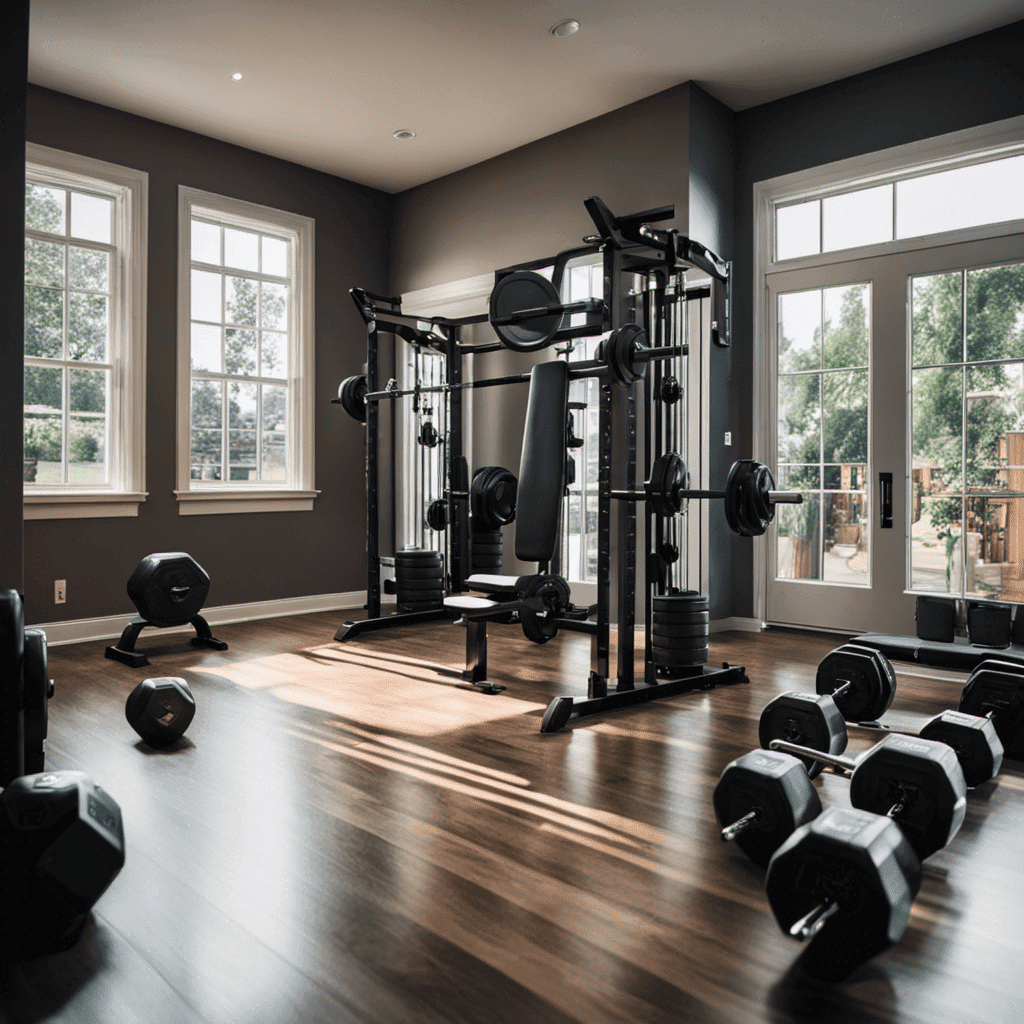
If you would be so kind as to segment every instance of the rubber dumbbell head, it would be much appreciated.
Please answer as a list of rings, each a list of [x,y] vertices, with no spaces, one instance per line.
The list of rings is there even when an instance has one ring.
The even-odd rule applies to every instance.
[[[821,811],[820,800],[802,763],[793,756],[773,751],[757,750],[743,755],[726,766],[714,791],[713,798],[715,812],[722,829],[722,840],[731,840],[758,866],[765,867],[775,850],[800,826],[816,817]]]
[[[773,740],[780,739],[829,754],[840,754],[847,748],[848,738],[845,722],[832,698],[826,695],[818,696],[798,691],[791,691],[774,698],[763,710],[759,723],[759,741],[762,747],[768,748]],[[821,761],[806,757],[801,759],[810,778],[816,777],[825,767]]]
[[[176,677],[159,677],[143,680],[130,694],[126,703],[126,719],[132,727],[148,745],[159,747],[168,746],[181,738],[195,716],[195,701],[186,680]]]
[[[856,809],[829,808],[809,823],[797,829],[774,854],[768,866],[765,885],[767,899],[781,930],[802,941],[813,939],[817,961],[842,975],[898,941],[906,929],[912,904],[921,884],[921,863],[900,827],[887,817]]]
[[[948,709],[929,721],[920,731],[920,737],[946,744],[953,749],[961,766],[967,786],[973,788],[995,777],[1000,770],[1004,754],[1004,749],[991,719]]]
[[[125,848],[121,810],[115,799],[83,773],[75,771],[54,771],[17,778],[0,795],[0,842],[5,854],[0,860],[0,884],[4,893],[2,931],[3,953],[12,958],[37,955],[68,948],[80,934],[89,911],[124,866]]]
[[[881,652],[852,644],[846,644],[829,653],[819,665],[816,676],[816,692],[832,696],[843,718],[848,721],[874,721],[881,717],[891,704],[895,693],[896,682],[891,664]]]

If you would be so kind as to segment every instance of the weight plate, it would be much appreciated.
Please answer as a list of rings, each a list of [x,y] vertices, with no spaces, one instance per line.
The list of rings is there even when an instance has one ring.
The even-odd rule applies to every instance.
[[[685,464],[677,452],[669,452],[658,456],[652,468],[650,478],[645,485],[645,491],[649,508],[658,515],[671,516],[680,512],[686,502],[679,495],[679,491],[688,488],[688,475]]]
[[[443,499],[438,498],[429,503],[426,511],[425,522],[428,528],[438,531],[442,531],[447,527],[448,521],[448,503]]]
[[[435,563],[440,564],[442,557],[441,551],[412,549],[407,549],[396,553],[394,557],[396,566],[402,564],[422,566],[425,563]]]
[[[520,352],[538,351],[549,345],[557,332],[562,320],[561,312],[537,317],[516,324],[494,325],[493,320],[512,315],[519,311],[561,303],[553,283],[534,271],[522,270],[504,275],[496,284],[490,295],[489,313],[493,328],[500,341],[508,348]]]
[[[652,635],[652,648],[675,651],[685,651],[708,648],[708,636],[671,638]]]
[[[658,625],[663,625],[669,628],[675,624],[684,625],[708,624],[710,619],[709,611],[682,612],[676,613],[653,610],[652,615],[652,623]]]
[[[440,565],[430,566],[416,565],[418,566],[398,565],[396,569],[395,577],[398,582],[404,579],[440,579],[442,576],[442,568]]]
[[[415,612],[432,610],[443,606],[443,600],[439,599],[436,601],[427,602],[412,604],[414,603],[400,603],[396,606],[400,612],[416,613]]]
[[[709,601],[707,596],[694,591],[686,591],[678,594],[660,595],[654,595],[652,601],[654,608],[669,611],[698,610],[707,610]]]
[[[888,660],[881,652],[847,643],[826,655],[819,665],[816,675],[816,693],[831,695],[843,718],[849,721],[874,721],[881,717],[891,704],[895,690],[895,678]],[[848,683],[851,687],[841,694],[835,692]]]
[[[473,558],[472,563],[474,571],[489,570],[499,570],[504,566],[501,557],[489,556],[485,558]]]
[[[474,522],[474,528],[471,532],[471,542],[474,544],[488,544],[501,543],[503,535],[501,529],[486,530],[480,529],[478,524]]]
[[[652,636],[657,636],[670,638],[677,637],[681,638],[702,636],[707,638],[709,634],[708,623],[684,624],[677,623],[671,624],[662,624],[655,622],[652,628]]]
[[[338,396],[343,409],[350,416],[360,422],[366,422],[366,407],[364,399],[367,391],[366,375],[357,375],[344,379],[339,387]]]
[[[727,479],[724,506],[727,522],[731,530],[741,536],[748,537],[764,535],[774,518],[774,508],[768,500],[769,491],[775,490],[775,481],[768,467],[754,460],[738,460],[731,468]]]
[[[656,648],[652,649],[652,660],[655,664],[672,668],[687,668],[706,664],[708,660],[708,652],[707,647],[688,651],[667,651]]]
[[[627,324],[612,332],[604,346],[603,351],[612,379],[621,386],[628,386],[642,379],[646,371],[647,361],[636,357],[648,347],[646,335],[642,327],[637,324]]]

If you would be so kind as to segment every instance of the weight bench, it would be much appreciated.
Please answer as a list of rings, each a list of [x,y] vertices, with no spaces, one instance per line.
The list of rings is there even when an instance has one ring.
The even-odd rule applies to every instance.
[[[537,364],[531,371],[529,393],[520,466],[515,531],[515,553],[518,560],[538,563],[538,573],[517,576],[494,574],[471,575],[465,583],[473,593],[446,597],[444,606],[460,614],[458,623],[466,627],[466,667],[461,677],[479,687],[486,693],[499,693],[504,687],[487,681],[487,622],[520,622],[525,636],[533,642],[544,643],[556,635],[560,627],[590,633],[592,624],[564,618],[571,608],[569,586],[563,578],[546,572],[559,540],[559,522],[564,494],[568,411],[569,366],[564,360]]]

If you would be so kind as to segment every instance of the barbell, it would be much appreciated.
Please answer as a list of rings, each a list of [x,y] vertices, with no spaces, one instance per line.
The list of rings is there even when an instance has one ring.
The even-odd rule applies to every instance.
[[[692,499],[724,499],[726,519],[732,531],[743,537],[761,536],[765,533],[774,518],[774,506],[781,503],[802,504],[803,496],[798,492],[776,491],[774,479],[768,467],[754,460],[739,460],[731,467],[724,490],[693,489],[689,487],[689,479],[685,464],[678,452],[667,452],[656,459],[643,491],[613,490],[611,496],[619,500],[648,502],[656,514],[670,516],[681,512],[686,501]]]

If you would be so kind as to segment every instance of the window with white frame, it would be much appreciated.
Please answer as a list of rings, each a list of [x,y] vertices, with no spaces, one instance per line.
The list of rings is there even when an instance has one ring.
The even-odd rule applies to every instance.
[[[26,518],[89,517],[135,515],[144,494],[145,304],[147,177],[146,173],[28,143],[26,147],[24,497]]]
[[[314,500],[312,416],[313,374],[312,271],[313,223],[311,219],[232,199],[180,187],[179,437],[178,494],[182,514],[275,510],[306,510]]]

